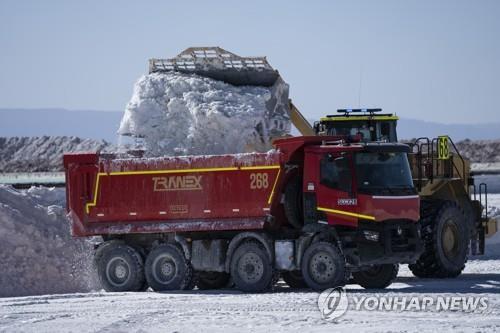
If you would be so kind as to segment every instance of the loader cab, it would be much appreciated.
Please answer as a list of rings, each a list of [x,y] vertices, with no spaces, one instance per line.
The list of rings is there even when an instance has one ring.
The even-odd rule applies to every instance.
[[[360,136],[362,142],[397,142],[397,135],[396,128],[398,117],[392,114],[381,114],[382,109],[339,109],[337,115],[328,115],[320,119],[320,121],[315,123],[314,128],[316,135],[341,135]]]

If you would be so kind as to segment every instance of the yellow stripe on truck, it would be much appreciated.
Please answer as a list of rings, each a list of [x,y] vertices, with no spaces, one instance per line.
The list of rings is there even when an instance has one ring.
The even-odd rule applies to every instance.
[[[359,214],[347,211],[331,209],[330,208],[318,207],[317,207],[317,210],[322,211],[329,213],[354,217],[370,220],[375,220],[375,218],[374,216]]]
[[[277,180],[278,181],[281,170],[282,169],[279,169],[275,180],[273,186],[268,200],[268,204],[271,204],[272,199],[274,194],[275,188],[277,184]]]
[[[217,172],[226,171],[249,170],[261,170],[276,169],[280,169],[280,165],[271,165],[267,166],[262,166],[238,167],[224,167],[206,168],[184,169],[157,170],[141,171],[124,171],[105,173],[97,173],[96,181],[95,183],[93,201],[86,204],[85,209],[88,215],[90,211],[90,207],[96,206],[100,181],[100,176],[116,176],[137,175],[160,174],[183,173]],[[270,196],[268,202],[270,202],[273,195],[274,190],[279,174],[280,170],[279,170]]]

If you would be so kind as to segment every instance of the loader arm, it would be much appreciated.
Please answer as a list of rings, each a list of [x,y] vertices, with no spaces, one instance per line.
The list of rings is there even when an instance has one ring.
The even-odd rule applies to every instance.
[[[312,136],[316,135],[313,128],[303,115],[301,113],[298,109],[292,102],[290,99],[289,104],[290,119],[292,123],[299,131],[303,136]]]

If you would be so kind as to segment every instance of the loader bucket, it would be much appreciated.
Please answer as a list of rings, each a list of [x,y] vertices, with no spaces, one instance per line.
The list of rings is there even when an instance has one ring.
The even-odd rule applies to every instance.
[[[257,131],[262,135],[262,147],[249,147],[250,151],[260,151],[266,148],[270,149],[272,140],[268,141],[265,137],[274,139],[282,136],[290,131],[290,121],[304,135],[315,135],[311,126],[289,99],[289,86],[280,75],[278,71],[271,66],[265,57],[242,57],[218,47],[189,47],[172,59],[158,59],[154,58],[149,60],[149,73],[160,73],[179,72],[185,74],[194,74],[224,82],[236,86],[259,86],[269,88],[271,97],[266,104],[266,123],[258,125]]]
[[[176,72],[195,74],[221,81],[237,86],[263,86],[268,87],[273,86],[280,76],[278,72],[270,66],[265,57],[241,57],[218,47],[191,47],[182,52],[174,58],[168,59],[149,59],[149,73]]]

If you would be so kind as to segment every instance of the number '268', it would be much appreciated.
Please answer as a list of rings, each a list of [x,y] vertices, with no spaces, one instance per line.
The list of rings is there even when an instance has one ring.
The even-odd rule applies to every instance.
[[[253,189],[265,189],[269,187],[268,174],[266,173],[251,173],[250,176],[250,188]]]

